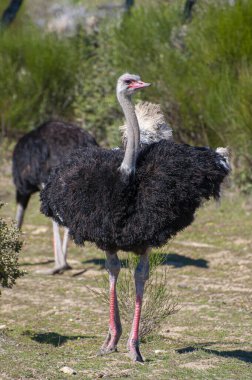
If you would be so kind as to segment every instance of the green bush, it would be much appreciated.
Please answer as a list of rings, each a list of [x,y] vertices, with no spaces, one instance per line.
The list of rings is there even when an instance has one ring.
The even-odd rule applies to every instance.
[[[183,81],[175,81],[173,87],[174,95],[187,97],[188,101],[184,103],[183,115],[186,125],[191,124],[194,128],[198,125],[202,126],[206,142],[213,144],[227,143],[236,148],[249,149],[248,140],[251,140],[251,120],[252,114],[248,102],[250,95],[249,86],[251,82],[250,75],[252,67],[251,63],[252,53],[252,25],[250,21],[252,14],[252,2],[238,1],[234,7],[227,6],[223,7],[208,6],[204,13],[199,13],[194,19],[189,28],[185,41],[186,48],[182,54],[188,58],[184,61],[180,60],[179,64],[185,69],[186,75]]]
[[[124,18],[122,22],[113,29],[111,47],[109,54],[112,58],[112,68],[117,72],[131,71],[140,73],[143,79],[153,82],[153,87],[141,95],[151,100],[161,104],[175,131],[175,138],[188,143],[214,146],[228,145],[232,148],[234,161],[237,165],[236,170],[237,178],[245,178],[250,181],[248,173],[250,169],[252,156],[252,109],[251,105],[252,79],[252,2],[241,0],[236,2],[235,6],[230,6],[226,3],[202,2],[195,13],[191,23],[182,26],[181,9],[181,1],[155,7],[138,7],[133,8],[130,16]]]
[[[10,288],[15,284],[17,278],[23,276],[24,272],[19,269],[18,260],[18,256],[22,246],[22,242],[20,240],[20,234],[14,224],[8,225],[3,218],[0,217],[0,286]],[[0,210],[3,205],[4,204],[0,203]]]
[[[101,27],[99,35],[93,35],[93,43],[96,47],[93,51],[91,56],[87,59],[82,61],[79,72],[79,83],[76,87],[74,104],[75,118],[83,125],[86,130],[91,131],[97,140],[104,145],[111,146],[117,146],[120,142],[120,138],[118,130],[122,118],[122,114],[118,105],[115,94],[116,81],[120,71],[116,69],[113,59],[111,45],[111,36],[112,26],[104,24]]]
[[[120,135],[118,131],[118,127],[122,122],[122,112],[116,99],[115,92],[117,77],[127,71],[134,73],[138,73],[148,81],[154,79],[154,82],[161,77],[154,76],[157,72],[157,68],[163,57],[159,50],[160,45],[169,45],[168,40],[175,21],[181,17],[177,6],[177,13],[173,12],[172,20],[170,17],[171,13],[168,7],[160,5],[160,7],[152,8],[137,7],[133,9],[132,15],[125,15],[119,23],[117,19],[106,21],[100,26],[100,31],[96,43],[98,46],[90,60],[82,63],[82,69],[80,73],[80,84],[77,88],[76,95],[76,99],[74,103],[75,109],[75,117],[89,130],[94,134],[98,141],[102,141],[106,145],[112,146],[120,144]],[[148,98],[148,100],[157,100],[158,96],[158,86],[154,86],[152,92],[140,93],[134,98]],[[148,29],[145,28],[148,22]]]
[[[30,25],[14,29],[10,28],[0,35],[0,110],[2,121],[9,129],[18,129],[24,131],[34,126],[34,125],[51,117],[70,118],[73,116],[72,104],[73,104],[76,83],[78,82],[78,69],[82,60],[89,54],[89,47],[82,35],[71,38],[59,38],[55,35],[51,34],[45,34]]]
[[[117,77],[125,71],[139,73],[144,80],[152,82],[154,86],[143,92],[139,92],[138,97],[159,103],[174,129],[175,138],[180,141],[194,144],[215,146],[228,145],[232,148],[236,177],[243,187],[252,180],[249,173],[252,159],[252,109],[251,105],[252,85],[252,1],[237,0],[234,6],[229,6],[227,1],[217,1],[197,2],[192,21],[184,26],[182,15],[184,0],[173,2],[160,1],[154,5],[152,1],[133,7],[130,14],[125,14],[122,19],[110,18],[105,20],[98,33],[87,37],[81,33],[72,38],[59,38],[54,35],[44,35],[33,27],[25,25],[15,29],[10,29],[0,36],[0,107],[2,123],[13,128],[24,130],[50,117],[57,117],[79,120],[103,145],[112,146],[121,143],[118,127],[122,122],[122,114],[115,96],[115,85]]]
[[[131,14],[125,16],[120,24],[116,25],[111,33],[110,51],[109,53],[112,59],[114,70],[120,73],[126,72],[139,73],[144,81],[152,82],[153,86],[144,92],[139,93],[139,97],[162,104],[164,109],[168,114],[168,107],[170,107],[171,97],[170,90],[164,74],[164,70],[169,64],[166,59],[174,48],[172,44],[172,37],[177,27],[181,25],[182,16],[181,9],[181,2],[175,2],[174,4],[154,6],[137,7],[133,8]]]

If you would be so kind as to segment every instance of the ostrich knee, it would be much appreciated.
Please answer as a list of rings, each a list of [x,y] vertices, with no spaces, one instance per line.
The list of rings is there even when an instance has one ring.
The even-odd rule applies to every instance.
[[[140,261],[136,268],[134,277],[135,277],[136,298],[134,316],[130,336],[128,342],[128,348],[131,357],[134,361],[143,362],[143,359],[139,349],[139,329],[141,313],[142,304],[144,291],[144,286],[149,277],[149,263],[148,250],[140,257]]]
[[[122,332],[119,310],[118,305],[116,289],[116,285],[121,266],[120,261],[116,253],[112,253],[106,252],[107,261],[106,262],[106,268],[109,274],[110,298],[110,312],[109,329],[107,337],[105,341],[100,350],[99,354],[103,355],[117,350],[117,344],[121,336]]]
[[[106,256],[106,268],[109,274],[110,278],[116,282],[121,268],[121,264],[119,259],[116,253],[108,253],[107,251]]]
[[[135,282],[136,284],[140,284],[144,285],[145,283],[149,278],[149,251],[144,254],[145,255],[140,256],[140,260],[137,266],[134,274]]]

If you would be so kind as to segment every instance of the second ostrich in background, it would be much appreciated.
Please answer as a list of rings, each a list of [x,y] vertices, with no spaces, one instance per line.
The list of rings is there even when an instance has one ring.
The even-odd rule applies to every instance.
[[[49,181],[41,192],[42,212],[69,229],[69,233],[77,244],[82,244],[86,241],[95,242],[97,246],[106,251],[110,283],[110,318],[108,335],[101,349],[101,355],[115,351],[122,331],[116,293],[116,284],[120,268],[120,262],[117,255],[118,250],[132,251],[141,257],[135,273],[136,301],[131,333],[128,342],[128,348],[133,361],[143,361],[139,348],[139,325],[145,282],[148,278],[149,266],[148,256],[151,247],[159,247],[166,243],[168,239],[192,223],[196,209],[206,200],[212,197],[218,198],[221,184],[230,171],[229,165],[224,156],[211,149],[194,147],[183,144],[177,144],[171,140],[163,140],[149,144],[140,149],[140,133],[138,121],[131,98],[136,91],[150,85],[141,81],[139,76],[124,74],[117,81],[117,98],[125,114],[127,129],[127,142],[125,151],[91,148],[81,149],[71,155],[67,161],[54,172]]]
[[[16,196],[17,208],[16,217],[17,227],[21,228],[23,221],[25,210],[32,194],[41,190],[46,183],[53,168],[59,164],[76,149],[80,147],[84,148],[92,146],[98,146],[94,138],[87,132],[81,128],[73,124],[56,121],[49,121],[23,136],[17,143],[14,149],[12,166],[13,178],[16,189]],[[68,232],[66,228],[62,245],[61,241],[59,229],[57,222],[53,222],[54,245],[55,265],[53,269],[45,271],[45,273],[54,274],[70,268],[67,262],[67,248]]]

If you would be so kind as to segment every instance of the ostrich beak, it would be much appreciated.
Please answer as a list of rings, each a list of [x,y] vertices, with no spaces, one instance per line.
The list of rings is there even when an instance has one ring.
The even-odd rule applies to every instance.
[[[148,87],[152,84],[151,83],[147,83],[142,81],[135,81],[131,83],[128,87],[134,89],[139,89],[143,88]]]

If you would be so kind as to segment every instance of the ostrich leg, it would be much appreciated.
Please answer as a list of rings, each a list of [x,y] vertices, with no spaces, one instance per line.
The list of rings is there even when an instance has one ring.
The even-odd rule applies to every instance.
[[[99,355],[102,355],[117,351],[117,344],[119,340],[122,333],[122,329],[120,319],[118,304],[116,290],[116,285],[121,266],[120,261],[116,253],[106,252],[106,259],[107,257],[106,266],[109,274],[110,294],[110,314],[109,329],[108,334],[99,352]]]
[[[67,263],[66,259],[67,253],[67,249],[68,231],[69,230],[65,229],[63,244],[63,246],[62,247],[60,233],[58,224],[54,221],[53,222],[53,235],[54,251],[55,263],[54,268],[45,270],[39,270],[37,273],[52,275],[56,274],[61,273],[66,270],[71,269],[71,266]]]
[[[15,216],[16,224],[17,228],[20,229],[23,223],[24,214],[25,210],[22,204],[17,204],[16,217]]]
[[[53,227],[54,245],[55,265],[53,269],[50,271],[49,269],[48,274],[51,274],[56,274],[64,271],[65,270],[71,269],[66,260],[67,250],[68,231],[66,228],[65,230],[63,242],[63,246],[62,247],[61,240],[59,226],[54,220],[53,222]]]
[[[149,277],[149,248],[140,256],[140,261],[136,268],[134,277],[135,277],[136,298],[135,305],[135,309],[131,331],[127,346],[131,357],[133,361],[143,362],[143,359],[139,349],[139,328],[141,313],[142,303],[144,290],[144,286],[146,281]]]
[[[63,266],[67,269],[71,269],[71,267],[67,262],[67,247],[69,235],[69,231],[66,227],[64,230],[64,234],[62,247],[63,259]]]
[[[18,191],[16,193],[16,197],[17,207],[15,219],[16,221],[17,228],[21,229],[23,222],[23,221],[25,210],[28,204],[31,194],[26,195],[22,194]]]

